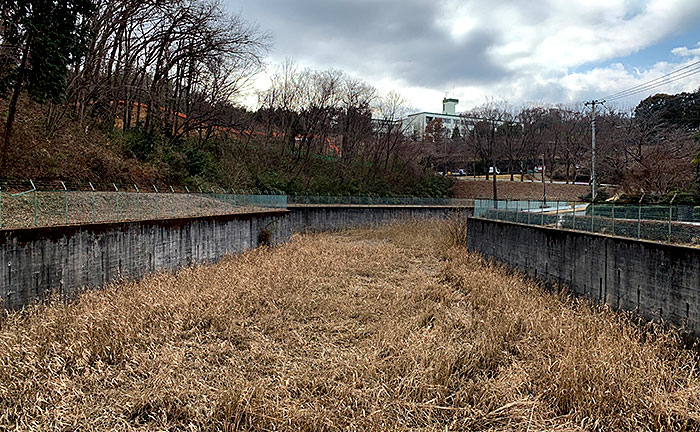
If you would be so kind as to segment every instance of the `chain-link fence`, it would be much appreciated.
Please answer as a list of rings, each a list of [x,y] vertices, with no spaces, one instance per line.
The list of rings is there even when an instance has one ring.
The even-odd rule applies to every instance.
[[[69,185],[62,182],[55,184],[38,184],[30,182],[0,182],[0,228],[11,228],[135,220],[157,219],[239,213],[271,208],[287,208],[287,196],[256,191],[238,192],[212,189],[208,191],[198,188],[194,190],[183,188],[132,185],[128,186],[114,184],[108,185],[103,184]]]
[[[632,205],[626,204],[553,201],[519,201],[505,200],[495,202],[491,200],[475,200],[474,216],[484,218],[560,228],[580,230],[628,237],[692,245],[700,244],[700,206],[678,205]]]
[[[347,196],[325,195],[289,195],[288,200],[289,204],[308,205],[385,205],[408,206],[436,206],[459,207],[471,207],[475,204],[473,199],[444,198],[436,197],[398,196],[391,197],[383,196]]]

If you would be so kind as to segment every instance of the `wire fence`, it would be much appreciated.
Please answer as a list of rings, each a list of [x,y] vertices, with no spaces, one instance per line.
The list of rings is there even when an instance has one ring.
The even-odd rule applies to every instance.
[[[54,182],[40,183],[30,180],[17,182],[0,181],[0,229],[138,220],[175,218],[248,212],[257,209],[286,208],[287,204],[314,205],[375,205],[472,207],[475,200],[431,197],[401,196],[386,197],[378,196],[286,195],[261,191],[228,191],[221,189],[204,190],[200,188],[193,190],[186,187],[177,188],[168,186],[104,183],[71,184],[64,182]]]
[[[407,206],[436,206],[459,207],[471,207],[475,204],[473,199],[446,198],[434,197],[402,196],[386,197],[388,196],[348,196],[326,195],[290,195],[288,198],[288,204],[307,205],[384,205]]]
[[[287,208],[287,195],[253,192],[238,192],[212,189],[208,191],[198,188],[195,192],[188,188],[158,187],[154,185],[147,187],[135,185],[129,186],[112,184],[110,190],[103,184],[95,184],[89,183],[80,188],[63,183],[38,185],[31,181],[14,183],[4,182],[0,183],[0,228],[14,228],[138,220],[176,218],[249,212],[258,209]]]
[[[692,245],[700,245],[700,206],[680,205],[657,205],[574,202],[568,201],[521,201],[505,200],[495,202],[491,200],[474,200],[474,215],[482,218],[593,232],[626,237]]]

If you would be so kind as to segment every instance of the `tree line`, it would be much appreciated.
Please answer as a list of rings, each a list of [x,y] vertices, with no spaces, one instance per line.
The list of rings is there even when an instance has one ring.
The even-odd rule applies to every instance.
[[[69,121],[83,131],[99,129],[123,144],[125,156],[166,168],[171,178],[194,176],[225,177],[235,185],[247,170],[247,182],[294,190],[318,172],[321,158],[335,164],[328,174],[347,182],[362,176],[379,188],[408,183],[405,178],[417,178],[433,186],[407,186],[412,192],[444,193],[449,182],[430,180],[435,171],[461,167],[489,174],[489,167],[496,167],[521,180],[536,167],[545,166],[551,180],[588,180],[591,170],[591,115],[583,105],[514,107],[506,102],[490,102],[463,114],[455,129],[433,120],[418,137],[405,119],[413,111],[399,93],[382,94],[367,82],[337,70],[302,69],[289,60],[272,70],[269,88],[259,93],[259,108],[252,112],[237,105],[242,92],[262,69],[272,41],[270,34],[238,14],[228,14],[219,0],[0,0],[0,95],[7,105],[0,155],[0,169],[22,150],[23,143],[12,141],[15,114],[22,97],[44,106],[43,132],[49,139]],[[697,135],[700,99],[696,92],[650,97],[631,110],[607,107],[597,116],[597,171],[602,182],[619,184],[630,190],[664,193],[698,188],[700,176]],[[241,167],[238,160],[248,157],[253,167]]]
[[[560,180],[567,182],[590,181],[592,164],[591,111],[583,105],[529,106],[514,108],[506,102],[490,102],[463,114],[458,126],[450,129],[437,118],[428,124],[424,138],[432,152],[433,164],[448,169],[467,164],[467,169],[489,177],[489,167],[496,166],[513,179],[545,168],[549,181]],[[672,95],[659,94],[645,99],[633,108],[606,106],[596,114],[596,171],[599,182],[621,185],[626,192],[667,194],[673,191],[697,192],[700,185],[700,134],[700,91]]]
[[[286,181],[273,183],[278,187],[308,183],[320,157],[338,164],[335,171],[340,178],[368,177],[375,187],[418,192],[401,178],[406,172],[422,181],[435,176],[421,164],[399,122],[409,110],[399,94],[382,95],[368,83],[337,70],[300,69],[289,60],[273,73],[269,89],[260,93],[260,108],[252,113],[238,104],[242,92],[262,69],[272,41],[271,35],[240,15],[227,13],[221,0],[0,0],[0,96],[6,100],[8,108],[0,156],[3,163],[23,152],[22,143],[11,141],[15,114],[21,96],[41,105],[46,115],[41,124],[49,138],[68,122],[85,131],[99,129],[124,146],[125,156],[156,165],[178,182],[181,171],[195,176],[224,177],[235,185],[248,171],[246,183],[262,187],[282,170]],[[379,134],[372,120],[377,112],[387,121]],[[427,185],[427,193],[446,193],[447,182],[439,180],[438,191]],[[248,153],[257,153],[249,162],[259,167],[241,167],[237,160],[248,158]]]
[[[89,127],[97,121],[107,125],[117,123],[125,130],[139,126],[148,131],[167,131],[173,139],[204,127],[211,133],[216,127],[231,123],[231,103],[244,85],[262,66],[262,60],[269,45],[269,35],[240,16],[226,13],[220,2],[212,0],[63,0],[2,0],[2,26],[0,30],[0,90],[4,96],[11,94],[10,112],[5,123],[5,153],[10,145],[13,115],[19,95],[25,90],[34,101],[51,104],[46,126],[49,133],[69,114],[82,125]]]

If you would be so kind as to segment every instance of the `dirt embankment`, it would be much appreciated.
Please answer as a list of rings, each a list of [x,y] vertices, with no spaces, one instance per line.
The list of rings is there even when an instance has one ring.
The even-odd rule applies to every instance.
[[[543,197],[543,187],[542,183],[512,181],[497,181],[498,199],[524,199],[541,200]],[[462,198],[474,198],[493,199],[493,185],[492,181],[480,180],[473,180],[457,179],[452,190],[455,197]],[[547,199],[552,199],[572,201],[579,200],[590,192],[590,186],[584,185],[546,183],[546,189]]]

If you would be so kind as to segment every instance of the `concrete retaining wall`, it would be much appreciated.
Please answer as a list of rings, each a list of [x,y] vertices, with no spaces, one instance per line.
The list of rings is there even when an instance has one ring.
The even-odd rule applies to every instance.
[[[137,279],[147,274],[162,270],[172,271],[191,264],[217,260],[227,254],[236,253],[258,246],[263,228],[270,234],[270,244],[286,242],[293,232],[315,231],[354,227],[410,218],[442,217],[454,209],[414,207],[299,206],[288,210],[218,216],[79,225],[26,229],[0,230],[0,299],[6,308],[16,309],[56,293],[71,299],[80,289],[101,287],[118,278]]]
[[[415,219],[442,218],[458,209],[451,207],[390,206],[362,206],[330,205],[326,206],[308,205],[290,205],[291,215],[291,224],[293,232],[321,231],[377,225],[391,221]],[[461,208],[462,212],[469,215],[473,214],[473,208]]]
[[[484,219],[468,218],[468,249],[494,259],[555,286],[566,286],[575,293],[622,310],[637,311],[644,319],[657,321],[663,320],[683,327],[694,334],[700,334],[700,249],[648,241]]]
[[[100,287],[117,278],[139,278],[147,274],[161,270],[173,270],[196,263],[216,260],[229,253],[236,253],[258,246],[263,228],[269,232],[269,242],[273,244],[287,241],[291,235],[288,210],[257,213],[163,220],[157,220],[6,230],[0,231],[0,296],[6,308],[16,309],[54,293],[70,298],[82,287]]]

